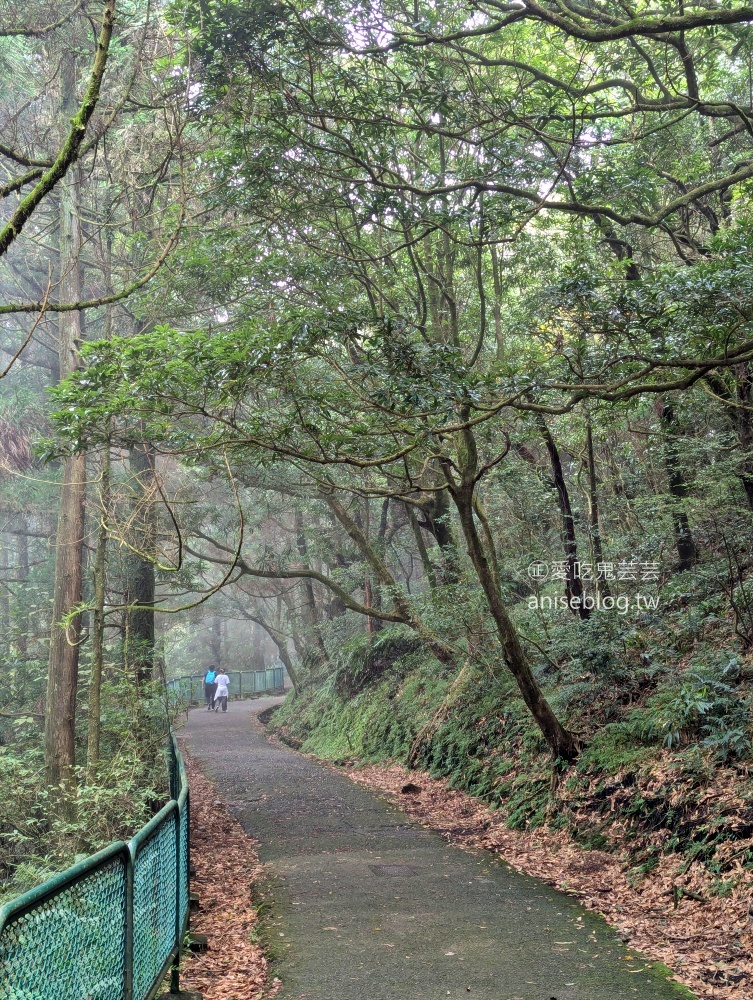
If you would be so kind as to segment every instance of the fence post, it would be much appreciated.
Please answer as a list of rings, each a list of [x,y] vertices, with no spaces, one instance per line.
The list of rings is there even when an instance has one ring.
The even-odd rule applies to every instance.
[[[130,849],[126,849],[127,858],[126,867],[125,908],[125,945],[124,968],[124,1000],[133,1000],[134,939],[134,866],[132,853]]]
[[[242,669],[239,673],[239,700],[243,700],[243,672]]]
[[[179,964],[181,957],[182,933],[182,918],[180,902],[181,898],[182,873],[181,868],[181,809],[178,800],[180,793],[180,788],[176,787],[174,798],[175,802],[175,906],[175,947],[176,951],[174,963],[171,968],[170,985],[171,994],[180,994],[179,973]],[[171,751],[171,757],[175,762],[176,772],[180,775],[174,741],[175,737],[171,735],[170,741]]]

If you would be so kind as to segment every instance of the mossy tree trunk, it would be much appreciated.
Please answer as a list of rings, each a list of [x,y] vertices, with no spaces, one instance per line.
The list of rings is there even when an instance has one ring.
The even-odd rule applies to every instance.
[[[525,702],[555,758],[571,761],[577,757],[580,748],[576,736],[560,723],[537,682],[514,625],[503,602],[491,563],[477,529],[474,517],[474,496],[479,474],[479,465],[477,447],[472,430],[468,428],[457,434],[457,457],[454,471],[450,459],[444,459],[443,464],[450,494],[456,506],[468,553],[485,596],[488,607],[495,624],[505,663],[515,680]]]

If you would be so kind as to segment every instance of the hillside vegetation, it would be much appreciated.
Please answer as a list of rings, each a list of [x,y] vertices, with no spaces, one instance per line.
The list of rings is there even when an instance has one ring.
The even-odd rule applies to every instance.
[[[359,634],[339,646],[333,675],[311,672],[273,718],[274,727],[286,741],[321,758],[337,762],[381,762],[393,760],[447,780],[450,787],[468,791],[498,809],[512,829],[531,829],[543,824],[566,831],[583,847],[622,851],[636,880],[651,872],[662,854],[676,854],[679,871],[695,862],[705,868],[711,892],[723,895],[750,878],[753,867],[753,790],[750,717],[753,665],[739,652],[726,620],[719,616],[721,599],[701,593],[673,593],[663,587],[664,613],[629,622],[603,615],[585,624],[564,618],[551,628],[545,656],[533,649],[537,672],[550,701],[577,733],[583,749],[573,767],[553,771],[550,755],[508,675],[486,663],[469,661],[457,672],[440,666],[398,629],[383,630],[373,642]],[[703,618],[688,611],[689,598],[703,609]],[[520,614],[527,630],[535,632],[535,624]]]

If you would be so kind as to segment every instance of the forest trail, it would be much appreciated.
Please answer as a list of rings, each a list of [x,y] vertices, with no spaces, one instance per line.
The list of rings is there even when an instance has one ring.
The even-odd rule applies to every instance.
[[[265,925],[276,974],[284,981],[280,1000],[457,1000],[665,1000],[691,996],[685,989],[665,980],[655,967],[624,947],[603,920],[542,882],[516,872],[486,852],[469,852],[446,844],[440,836],[413,824],[399,808],[329,768],[267,740],[256,715],[280,699],[231,703],[227,715],[192,710],[185,732],[190,750],[246,830],[259,840],[259,856],[269,872],[265,898],[272,903]],[[222,867],[222,844],[216,845],[217,866]],[[217,927],[217,947],[221,947],[222,927]]]

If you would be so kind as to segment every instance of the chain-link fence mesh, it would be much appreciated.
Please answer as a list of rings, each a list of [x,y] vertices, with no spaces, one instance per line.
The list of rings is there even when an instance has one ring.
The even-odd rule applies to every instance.
[[[188,926],[189,894],[189,797],[184,765],[173,737],[168,749],[172,801],[128,844],[117,843],[0,908],[0,1000],[146,1000],[151,997],[178,956],[182,938]]]
[[[189,911],[189,826],[190,806],[188,793],[186,793],[184,802],[180,812],[179,837],[179,915],[181,927],[187,926]]]
[[[143,997],[162,970],[175,944],[176,928],[176,863],[176,812],[164,817],[146,842],[138,844],[134,861],[133,987],[135,997]]]
[[[0,996],[5,1000],[115,1000],[123,996],[126,918],[127,854],[121,851],[31,908],[17,913],[7,920],[0,936]]]

